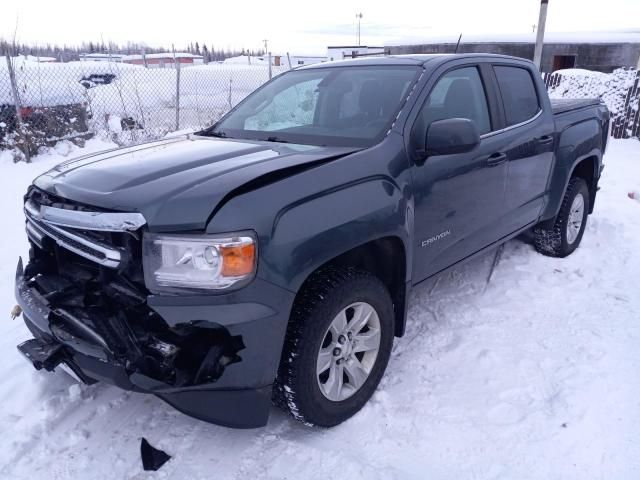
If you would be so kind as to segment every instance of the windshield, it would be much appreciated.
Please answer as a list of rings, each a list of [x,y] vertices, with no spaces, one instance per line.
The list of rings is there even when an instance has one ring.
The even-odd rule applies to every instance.
[[[202,132],[204,135],[317,145],[366,147],[377,143],[388,130],[394,120],[418,74],[417,67],[391,66],[350,66],[290,71],[276,78],[249,96],[211,128]]]

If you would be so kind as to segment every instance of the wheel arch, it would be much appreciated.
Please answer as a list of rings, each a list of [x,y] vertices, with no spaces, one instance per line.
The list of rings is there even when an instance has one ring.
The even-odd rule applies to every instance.
[[[399,337],[404,334],[406,318],[407,303],[410,283],[406,281],[407,275],[407,251],[404,241],[398,236],[385,236],[364,243],[348,250],[326,261],[308,274],[298,293],[313,276],[316,272],[329,267],[349,267],[365,271],[377,277],[385,286],[389,292],[393,303],[394,317],[394,335]]]
[[[589,190],[589,213],[592,213],[593,211],[597,189],[598,171],[600,161],[598,155],[592,154],[594,155],[587,156],[580,160],[575,164],[565,187],[565,192],[570,180],[575,177],[578,177],[584,179]]]
[[[586,121],[570,127],[561,133],[556,150],[556,156],[548,187],[548,200],[540,218],[541,222],[553,224],[559,211],[570,180],[576,176],[584,178],[587,183],[590,194],[590,206],[589,213],[592,213],[597,187],[602,156],[602,147],[599,127],[596,121]]]

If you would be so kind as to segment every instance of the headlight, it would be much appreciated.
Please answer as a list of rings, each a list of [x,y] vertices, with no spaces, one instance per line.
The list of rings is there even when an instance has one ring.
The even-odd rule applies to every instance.
[[[145,233],[143,239],[143,265],[146,286],[153,292],[174,292],[186,289],[209,290],[220,290],[247,283],[254,276],[256,267],[256,241],[252,235],[244,233],[221,236],[207,235],[182,235]]]

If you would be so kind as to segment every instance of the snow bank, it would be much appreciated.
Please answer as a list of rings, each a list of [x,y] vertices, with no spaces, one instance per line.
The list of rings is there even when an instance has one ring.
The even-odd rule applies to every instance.
[[[0,311],[6,312],[0,324],[0,428],[3,434],[0,452],[0,478],[112,479],[143,478],[138,445],[142,436],[174,457],[152,478],[214,478],[295,479],[325,479],[336,471],[348,479],[500,479],[640,479],[640,408],[640,346],[638,278],[640,267],[640,204],[627,198],[628,192],[640,189],[640,141],[612,139],[594,214],[590,217],[581,247],[567,259],[544,258],[521,238],[508,243],[488,289],[485,280],[494,256],[490,253],[414,289],[410,299],[406,336],[395,341],[390,365],[372,401],[354,418],[331,430],[307,429],[274,409],[269,425],[262,430],[238,431],[210,425],[186,417],[155,397],[126,392],[106,385],[79,386],[63,373],[36,372],[19,354],[14,345],[30,337],[21,320],[11,321],[7,316],[13,305],[13,281],[17,256],[27,254],[21,197],[32,177],[63,159],[55,150],[31,163],[15,165],[0,152],[0,172],[5,180],[0,196],[4,210],[0,254]],[[89,142],[83,152],[104,145]]]
[[[22,105],[35,107],[86,103],[92,116],[88,129],[103,139],[125,144],[148,139],[160,138],[176,128],[176,105],[180,107],[180,127],[201,128],[211,125],[246,96],[269,79],[269,68],[263,63],[254,65],[227,63],[218,63],[185,67],[180,70],[180,84],[178,89],[176,69],[170,68],[147,69],[142,66],[112,62],[76,62],[43,64],[20,57],[13,59],[16,78]],[[0,62],[0,104],[14,105],[6,63]],[[108,74],[115,76],[110,84],[98,84],[87,90],[80,84],[80,80],[93,74]],[[272,67],[272,74],[277,75],[289,69],[283,67]],[[120,128],[117,123],[126,118],[130,128]]]
[[[22,105],[30,107],[47,107],[51,106],[82,103],[84,99],[85,89],[79,82],[80,79],[74,69],[63,64],[49,63],[42,63],[27,60],[23,57],[12,58],[14,68],[19,97]],[[2,61],[0,65],[0,104],[15,105],[10,85],[8,69],[6,62]]]
[[[248,65],[250,64],[255,65],[264,64],[268,64],[268,60],[266,60],[267,57],[254,56],[242,55],[237,56],[224,59],[223,64],[237,64]]]

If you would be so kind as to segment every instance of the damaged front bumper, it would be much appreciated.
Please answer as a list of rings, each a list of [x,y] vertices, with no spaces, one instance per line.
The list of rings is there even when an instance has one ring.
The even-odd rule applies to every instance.
[[[26,324],[35,338],[17,346],[37,369],[53,370],[59,367],[69,369],[84,382],[104,381],[124,389],[154,394],[186,414],[205,421],[235,428],[251,428],[265,425],[268,419],[272,384],[276,375],[293,294],[258,278],[241,290],[220,295],[161,296],[142,294],[126,282],[120,282],[117,275],[105,276],[102,270],[80,269],[71,262],[60,262],[66,269],[51,271],[32,249],[30,263],[24,268],[20,259],[16,274],[15,292]]]

